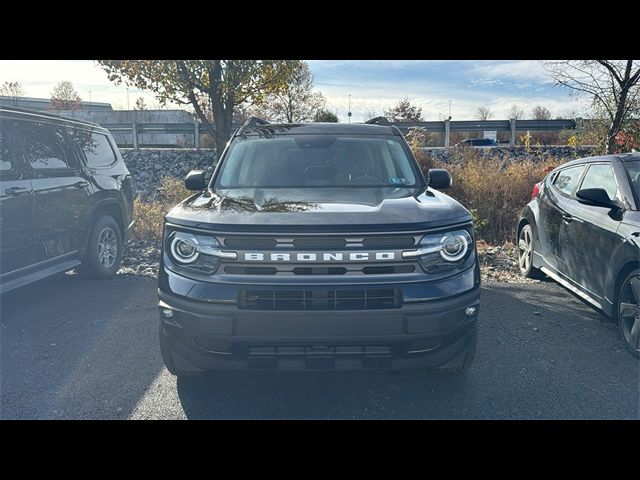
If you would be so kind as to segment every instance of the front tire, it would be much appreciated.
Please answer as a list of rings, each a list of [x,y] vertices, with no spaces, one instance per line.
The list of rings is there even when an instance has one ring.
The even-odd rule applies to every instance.
[[[636,269],[626,276],[618,293],[615,312],[615,317],[617,317],[620,333],[625,346],[635,357],[640,358],[640,269]]]
[[[122,235],[120,227],[114,218],[107,215],[103,215],[96,220],[92,227],[86,252],[85,257],[79,270],[82,275],[91,278],[104,279],[113,277],[119,268],[123,254],[123,246]]]
[[[534,252],[533,247],[533,232],[530,225],[526,224],[521,229],[518,236],[518,262],[520,273],[527,278],[540,280],[544,278],[545,274],[533,266],[533,256]]]
[[[472,337],[464,353],[464,358],[462,364],[457,367],[451,368],[440,369],[441,372],[448,375],[457,376],[463,376],[468,372],[472,365],[475,358],[477,343],[477,330],[474,329]]]

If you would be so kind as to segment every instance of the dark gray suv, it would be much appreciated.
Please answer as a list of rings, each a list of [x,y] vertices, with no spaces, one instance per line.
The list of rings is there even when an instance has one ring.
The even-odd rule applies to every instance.
[[[185,180],[187,188],[198,191],[166,214],[159,280],[160,340],[161,354],[170,373],[190,376],[210,369],[283,369],[437,368],[458,374],[469,369],[475,355],[480,279],[471,214],[463,206],[438,190],[450,187],[451,178],[446,170],[431,170],[426,181],[400,131],[381,118],[362,124],[327,124],[273,125],[251,118],[232,138],[208,184],[203,170],[191,172]]]
[[[56,115],[16,108],[0,107],[0,292],[5,292],[40,279],[78,267],[82,274],[97,278],[111,277],[117,271],[122,257],[125,237],[132,224],[133,200],[132,178],[113,139],[107,130],[96,124],[66,119]]]

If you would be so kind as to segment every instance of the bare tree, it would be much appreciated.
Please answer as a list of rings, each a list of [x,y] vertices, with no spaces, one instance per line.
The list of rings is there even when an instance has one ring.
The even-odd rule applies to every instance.
[[[475,118],[479,120],[488,120],[492,117],[492,113],[489,108],[485,106],[482,106],[477,109],[475,114]]]
[[[79,110],[82,106],[82,101],[75,89],[73,85],[70,81],[60,81],[54,88],[51,94],[51,108],[55,110]]]
[[[11,106],[18,106],[20,103],[20,98],[25,96],[23,85],[19,82],[13,82],[5,81],[0,87],[0,95],[8,97],[6,102]]]
[[[545,106],[536,105],[532,111],[532,118],[536,120],[547,120],[551,119],[551,113]]]
[[[550,61],[544,62],[544,66],[557,84],[571,89],[576,95],[588,98],[597,111],[602,113],[608,120],[610,124],[607,132],[606,145],[606,153],[614,153],[616,135],[621,131],[633,108],[637,107],[639,98],[640,65],[638,61],[630,60],[566,60],[562,61]]]
[[[508,112],[508,118],[511,119],[522,119],[524,116],[524,110],[517,105],[513,104],[515,105],[512,105]]]

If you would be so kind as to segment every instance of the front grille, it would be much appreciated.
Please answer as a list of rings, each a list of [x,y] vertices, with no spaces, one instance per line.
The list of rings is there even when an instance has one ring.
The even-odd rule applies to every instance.
[[[238,308],[252,310],[350,310],[373,309],[386,309],[399,308],[401,304],[401,296],[398,289],[372,289],[346,289],[342,290],[332,289],[284,289],[280,290],[272,289],[252,289],[242,290],[239,295],[238,302]]]
[[[293,265],[262,266],[236,265],[224,265],[224,271],[226,274],[237,275],[261,275],[274,276],[272,275],[287,276],[293,275],[300,276],[329,275],[376,275],[405,274],[414,272],[417,268],[414,264],[371,266],[367,266],[356,264],[350,264],[347,266],[333,266],[329,265],[307,266],[297,266]]]

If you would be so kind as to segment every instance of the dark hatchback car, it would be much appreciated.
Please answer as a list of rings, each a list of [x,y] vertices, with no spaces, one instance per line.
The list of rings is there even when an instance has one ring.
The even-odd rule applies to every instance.
[[[170,211],[165,217],[164,242],[159,273],[160,346],[163,359],[171,374],[188,375],[214,369],[304,369],[435,368],[458,374],[469,369],[475,355],[480,289],[480,279],[472,217],[464,207],[438,190],[450,187],[451,178],[446,171],[433,169],[426,181],[400,131],[379,118],[366,124],[329,124],[271,125],[253,118],[236,133],[225,150],[209,183],[205,183],[203,170],[192,172],[184,183],[197,192]]]
[[[534,186],[531,202],[523,209],[518,225],[519,266],[522,274],[532,278],[540,278],[546,274],[617,321],[626,346],[636,357],[640,355],[640,154],[635,153],[578,159],[565,164],[551,171],[543,181]]]
[[[66,119],[56,115],[16,108],[2,107],[0,113],[0,292],[5,292],[40,279],[78,267],[81,273],[98,279],[114,275],[122,257],[125,236],[132,223],[133,195],[132,178],[113,139],[107,130],[96,124]]]

